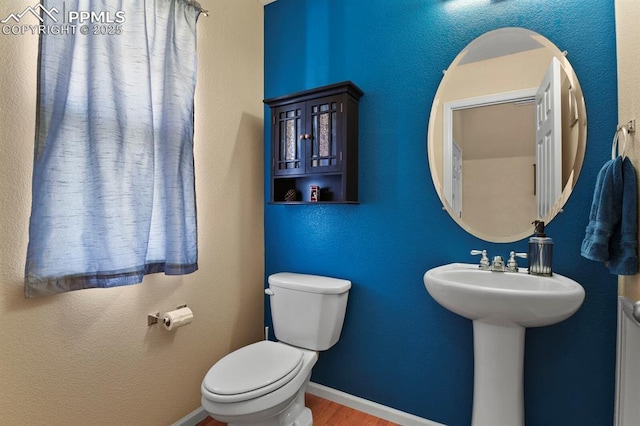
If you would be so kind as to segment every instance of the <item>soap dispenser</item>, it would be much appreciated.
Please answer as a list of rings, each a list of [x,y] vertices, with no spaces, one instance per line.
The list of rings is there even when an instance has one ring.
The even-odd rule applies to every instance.
[[[535,227],[534,234],[529,240],[528,253],[529,266],[528,273],[533,275],[552,276],[552,264],[553,240],[545,234],[545,222],[537,220],[532,223]]]

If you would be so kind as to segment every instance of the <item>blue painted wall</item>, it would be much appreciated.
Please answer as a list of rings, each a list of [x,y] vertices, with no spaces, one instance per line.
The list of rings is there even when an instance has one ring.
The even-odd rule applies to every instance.
[[[353,81],[366,92],[360,103],[360,205],[267,205],[265,211],[266,275],[282,270],[345,277],[353,282],[343,334],[337,346],[321,354],[311,380],[358,396],[448,425],[469,425],[471,417],[473,366],[471,322],[444,310],[428,295],[421,280],[426,269],[454,261],[473,262],[468,250],[484,248],[495,254],[526,250],[526,239],[512,244],[489,244],[463,232],[444,211],[432,184],[427,164],[426,137],[429,111],[444,70],[463,47],[480,34],[503,26],[521,26],[539,32],[567,52],[584,90],[589,121],[586,157],[578,185],[561,215],[548,225],[548,232],[555,240],[555,270],[584,284],[587,299],[577,314],[561,324],[527,331],[525,365],[525,405],[527,426],[610,425],[613,419],[617,290],[616,277],[609,275],[602,265],[583,259],[579,254],[597,172],[608,157],[617,116],[614,4],[611,0],[280,0],[265,7],[265,98],[345,80]],[[265,199],[269,199],[269,161],[265,160]],[[268,127],[265,131],[266,159],[270,154]],[[497,185],[508,197],[506,181]]]

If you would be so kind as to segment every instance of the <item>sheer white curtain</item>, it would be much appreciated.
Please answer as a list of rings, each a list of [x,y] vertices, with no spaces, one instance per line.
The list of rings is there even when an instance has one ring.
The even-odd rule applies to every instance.
[[[193,103],[196,79],[196,23],[201,10],[197,2],[181,0],[111,1],[81,0],[42,1],[49,14],[43,13],[44,26],[76,25],[76,29],[57,34],[41,35],[39,66],[38,112],[33,177],[33,195],[25,278],[25,297],[32,297],[94,287],[109,287],[139,283],[145,274],[160,272],[172,275],[193,273],[197,268],[197,240],[193,153]],[[68,21],[74,11],[96,12],[83,22]]]

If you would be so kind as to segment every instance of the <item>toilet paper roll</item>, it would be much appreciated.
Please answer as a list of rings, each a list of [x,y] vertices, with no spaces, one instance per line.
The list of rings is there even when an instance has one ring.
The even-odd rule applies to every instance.
[[[193,313],[190,308],[184,307],[179,309],[165,313],[163,319],[164,327],[170,331],[174,329],[188,324],[192,322],[193,318]]]

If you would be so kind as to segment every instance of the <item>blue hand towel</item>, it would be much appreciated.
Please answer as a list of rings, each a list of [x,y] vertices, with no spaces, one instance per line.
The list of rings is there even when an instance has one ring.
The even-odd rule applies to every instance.
[[[595,187],[589,220],[584,239],[581,246],[581,256],[596,261],[605,262],[609,260],[609,243],[615,226],[619,223],[621,218],[623,181],[622,176],[622,161],[620,157],[605,163],[598,175]]]
[[[627,156],[622,163],[622,175],[623,179],[621,220],[615,228],[609,246],[609,269],[612,274],[623,275],[634,275],[638,273],[637,236],[637,189],[636,172],[632,163]]]

